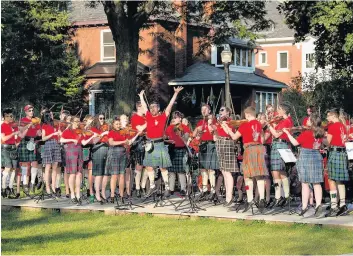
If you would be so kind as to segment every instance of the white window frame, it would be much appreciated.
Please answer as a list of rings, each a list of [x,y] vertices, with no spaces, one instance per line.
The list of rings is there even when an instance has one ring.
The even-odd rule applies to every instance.
[[[262,112],[263,114],[266,109],[262,109],[263,94],[265,94],[265,107],[268,104],[270,104],[274,106],[274,100],[276,96],[278,105],[278,100],[279,93],[277,92],[260,91],[256,91],[255,94],[255,98],[257,93],[261,94],[260,95],[259,100],[259,102],[255,102],[257,106],[258,103],[259,105],[259,113]],[[268,102],[268,94],[271,94],[271,102]],[[256,108],[257,110],[257,107]]]
[[[308,55],[312,55],[310,54],[314,55],[314,52],[308,52],[310,53],[305,53],[305,69],[314,69],[315,65],[315,58],[313,62],[313,67],[307,67],[307,61],[308,63],[307,56]]]
[[[263,52],[259,52],[259,66],[269,66],[268,63],[268,55],[266,51],[261,51]],[[260,55],[264,54],[266,58],[266,62],[264,64],[262,61],[262,56]]]
[[[277,51],[277,68],[276,72],[289,72],[289,56],[288,51]],[[287,55],[287,68],[280,68],[280,54],[282,53],[286,53]]]
[[[103,36],[105,32],[111,32],[111,30],[109,29],[104,29],[100,31],[100,58],[101,62],[115,62],[116,60],[116,55],[114,55],[114,60],[111,59],[109,60],[104,59],[104,44],[103,40],[104,36]],[[115,45],[113,42],[113,45],[108,44],[108,45],[105,46],[114,46],[114,50],[115,49]]]

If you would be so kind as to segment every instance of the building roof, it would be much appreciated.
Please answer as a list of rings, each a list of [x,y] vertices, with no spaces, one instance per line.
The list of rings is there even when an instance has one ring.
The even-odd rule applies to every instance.
[[[70,0],[68,9],[69,15],[69,19],[70,21],[79,25],[80,23],[90,21],[90,22],[107,23],[107,18],[102,4],[98,3],[95,8],[92,8],[88,6],[86,1],[71,1]]]
[[[181,85],[191,85],[214,84],[225,84],[225,74],[223,68],[218,68],[212,65],[207,63],[200,62],[188,67],[183,77],[172,80],[168,83],[170,86]],[[246,73],[240,72],[230,71],[230,84],[235,85],[256,86],[260,87],[277,88],[285,88],[287,87],[284,83],[274,80],[252,73]]]
[[[85,71],[86,78],[104,78],[115,77],[116,63],[114,62],[97,62],[92,66]],[[150,72],[150,68],[140,62],[138,62],[137,67],[137,72],[140,73],[148,73]]]

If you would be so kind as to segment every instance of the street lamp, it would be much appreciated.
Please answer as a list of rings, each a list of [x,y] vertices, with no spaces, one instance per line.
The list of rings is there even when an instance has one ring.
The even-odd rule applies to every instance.
[[[231,109],[230,98],[230,86],[229,67],[230,62],[231,64],[232,58],[232,52],[230,51],[230,47],[228,44],[224,46],[224,50],[221,53],[221,58],[223,65],[224,63],[225,79],[225,98],[226,108],[227,106],[230,110]]]

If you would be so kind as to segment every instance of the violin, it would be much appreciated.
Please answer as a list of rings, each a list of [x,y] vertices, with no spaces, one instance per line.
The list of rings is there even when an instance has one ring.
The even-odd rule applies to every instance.
[[[100,128],[102,132],[103,132],[111,130],[109,129],[109,125],[107,124],[103,124]]]
[[[75,133],[79,135],[88,136],[92,136],[94,133],[88,130],[83,129],[79,128],[77,128],[76,130],[75,128]]]
[[[119,130],[120,135],[125,136],[134,136],[139,132],[136,130],[132,129],[132,128],[130,125],[126,127]]]
[[[31,119],[31,122],[20,121],[19,123],[17,122],[12,122],[11,125],[12,128],[22,127],[25,126],[36,125],[41,123],[41,119],[37,117],[35,117]]]
[[[64,121],[62,121],[54,119],[53,121],[54,127],[55,128],[59,129],[64,128],[65,128],[72,123]]]
[[[281,116],[276,116],[272,118],[268,123],[269,124],[278,124],[278,123],[283,120],[285,119]]]
[[[239,128],[239,126],[245,123],[248,123],[248,120],[246,119],[243,119],[239,120],[231,120],[228,122],[228,126],[229,125],[234,128]]]
[[[301,132],[306,130],[310,130],[311,128],[312,127],[304,126],[299,126],[295,127],[292,127],[288,129],[290,131],[295,133],[296,132]]]
[[[184,133],[184,129],[181,123],[178,124],[173,127],[174,132],[177,133],[177,132]]]

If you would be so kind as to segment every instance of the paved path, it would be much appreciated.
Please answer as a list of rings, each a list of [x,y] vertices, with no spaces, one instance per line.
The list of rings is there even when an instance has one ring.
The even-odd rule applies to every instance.
[[[58,208],[61,212],[70,211],[101,211],[106,214],[135,213],[161,215],[175,217],[206,217],[219,219],[238,220],[256,220],[277,223],[299,223],[314,224],[329,226],[341,226],[353,229],[353,216],[351,211],[351,215],[336,217],[324,218],[315,218],[314,213],[314,209],[310,209],[305,215],[305,217],[301,217],[296,214],[289,215],[287,209],[284,213],[274,212],[268,212],[264,214],[259,213],[255,207],[254,211],[254,215],[252,215],[251,210],[245,213],[230,211],[226,208],[220,205],[216,206],[209,202],[203,202],[198,205],[206,209],[205,211],[199,211],[196,213],[186,213],[189,204],[186,201],[177,211],[175,208],[170,202],[166,201],[166,205],[163,207],[158,207],[154,208],[155,203],[152,201],[142,203],[142,200],[133,200],[133,203],[139,203],[145,207],[143,208],[132,206],[132,210],[125,209],[119,210],[115,209],[113,204],[108,203],[103,205],[97,203],[89,204],[84,202],[82,206],[77,206],[72,204],[69,199],[62,198],[57,201],[49,199],[35,203],[33,199],[2,199],[2,205],[3,209],[10,207],[19,207],[29,209],[42,208],[58,210]],[[174,196],[170,201],[177,205],[181,202],[181,198]]]

